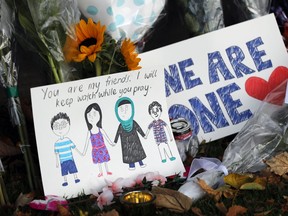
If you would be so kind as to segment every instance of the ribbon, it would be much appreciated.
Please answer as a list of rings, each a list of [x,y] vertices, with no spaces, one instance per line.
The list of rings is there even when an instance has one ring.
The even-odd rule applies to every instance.
[[[190,168],[187,179],[191,178],[198,170],[203,169],[207,171],[210,170],[221,171],[225,174],[223,175],[228,175],[228,171],[227,169],[222,163],[219,159],[215,158],[202,157],[200,158],[196,158],[193,160],[191,165]]]
[[[13,86],[11,87],[7,87],[6,90],[8,98],[10,98],[14,97],[15,98],[19,96],[17,87]]]

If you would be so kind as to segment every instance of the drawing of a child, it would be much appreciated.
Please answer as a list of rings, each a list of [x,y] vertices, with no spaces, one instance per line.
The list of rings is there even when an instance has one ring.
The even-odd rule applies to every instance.
[[[98,164],[99,170],[98,178],[99,177],[103,176],[103,174],[102,164],[104,164],[107,175],[112,175],[112,171],[111,173],[108,168],[107,162],[110,161],[110,156],[107,148],[104,141],[104,137],[112,146],[112,143],[110,139],[107,135],[105,131],[102,127],[102,112],[100,107],[97,103],[93,103],[88,106],[85,111],[85,118],[88,129],[83,155],[85,155],[87,151],[89,141],[92,145],[92,159],[94,164]]]
[[[73,174],[75,183],[81,182],[79,178],[78,180],[77,173],[78,171],[75,162],[73,158],[72,150],[74,149],[78,151],[81,154],[74,143],[69,139],[71,138],[66,137],[70,129],[70,120],[69,116],[65,113],[60,112],[51,119],[51,125],[52,131],[60,138],[55,142],[54,147],[54,151],[56,155],[56,167],[59,167],[59,160],[60,162],[62,176],[64,177],[64,182],[61,186],[68,186],[67,177],[68,173]]]
[[[160,117],[162,113],[162,106],[156,100],[149,105],[148,110],[148,111],[150,115],[154,120],[150,123],[146,132],[146,136],[145,137],[147,138],[152,127],[154,134],[154,138],[158,147],[159,152],[162,162],[164,163],[167,161],[166,156],[168,156],[171,161],[175,160],[176,159],[173,155],[170,148],[166,134],[166,132],[167,131],[169,135],[171,141],[173,140],[173,136],[168,126]],[[165,132],[165,127],[166,129],[166,131]]]

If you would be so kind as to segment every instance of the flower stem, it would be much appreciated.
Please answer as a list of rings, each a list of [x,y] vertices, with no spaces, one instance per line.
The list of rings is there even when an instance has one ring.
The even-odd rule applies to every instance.
[[[17,127],[21,144],[21,150],[24,156],[24,159],[27,171],[27,174],[30,190],[33,191],[37,188],[38,190],[39,188],[37,182],[36,170],[35,169],[31,151],[29,141],[26,123],[21,106],[21,105],[19,105],[18,110],[20,116],[19,117],[20,121],[17,125]],[[15,100],[19,101],[16,103],[21,104],[20,101],[19,97],[15,98]]]
[[[61,77],[60,76],[57,71],[57,69],[55,65],[52,57],[50,53],[48,53],[48,60],[53,74],[55,82],[57,83],[61,83],[62,81]]]
[[[95,63],[96,74],[97,78],[99,76],[101,76],[102,66],[101,68],[101,63],[99,58],[96,58]]]
[[[115,47],[111,58],[111,59],[108,70],[108,74],[112,73],[111,72],[111,67],[114,60],[114,57],[116,52],[116,48]]]

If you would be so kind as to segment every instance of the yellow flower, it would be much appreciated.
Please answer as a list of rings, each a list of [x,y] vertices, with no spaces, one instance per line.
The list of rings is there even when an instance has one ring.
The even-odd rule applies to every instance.
[[[106,28],[105,26],[101,26],[100,22],[99,21],[96,25],[91,18],[89,18],[87,23],[83,20],[80,21],[76,26],[76,35],[77,39],[75,40],[68,36],[65,43],[63,50],[65,57],[65,59],[69,62],[73,61],[78,62],[80,62],[86,59],[86,56],[90,60],[88,61],[94,62],[96,58],[97,53],[101,51],[103,40],[104,42],[104,35]]]
[[[130,39],[126,39],[122,42],[121,51],[121,52],[124,57],[125,62],[129,70],[136,70],[141,68],[141,66],[139,66],[139,62],[142,60],[139,58],[137,58],[138,54],[135,50],[135,45],[131,41]]]

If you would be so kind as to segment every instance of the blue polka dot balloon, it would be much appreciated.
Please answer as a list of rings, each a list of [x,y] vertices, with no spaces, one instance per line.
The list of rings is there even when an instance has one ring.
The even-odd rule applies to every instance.
[[[78,5],[79,9],[83,15],[87,18],[92,18],[96,22],[100,21],[102,25],[106,25],[107,30],[111,35],[114,39],[118,40],[122,37],[126,37],[130,39],[135,42],[141,38],[151,27],[158,17],[163,9],[165,4],[165,0],[100,0],[78,0]]]

